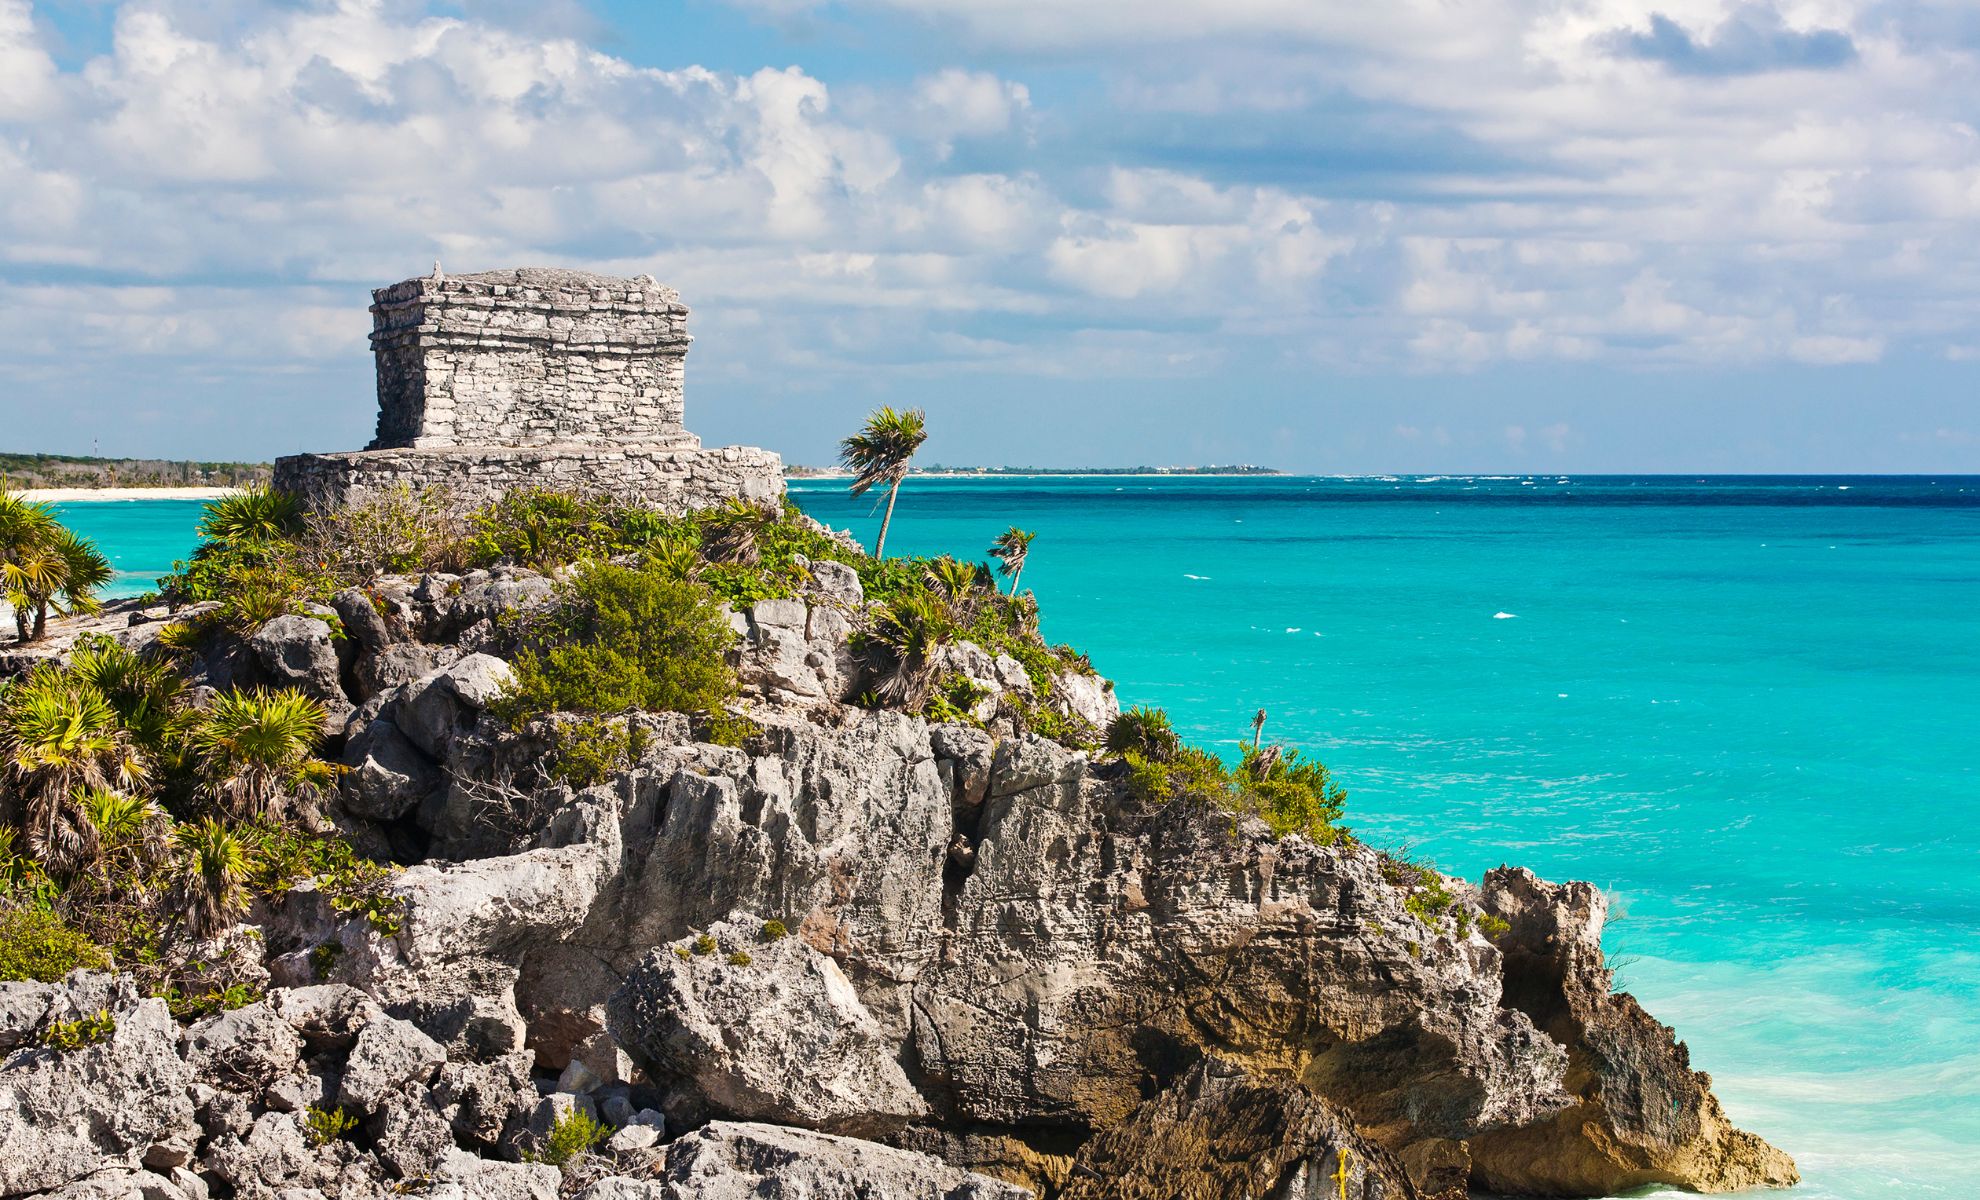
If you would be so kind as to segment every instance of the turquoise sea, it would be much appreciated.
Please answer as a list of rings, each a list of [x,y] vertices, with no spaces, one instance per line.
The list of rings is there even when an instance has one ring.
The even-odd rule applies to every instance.
[[[901,492],[891,549],[976,556],[1010,523],[1039,532],[1024,580],[1042,599],[1047,635],[1085,648],[1127,702],[1165,706],[1190,738],[1230,749],[1262,706],[1271,736],[1318,749],[1350,790],[1351,823],[1375,843],[1404,843],[1469,877],[1505,861],[1601,884],[1615,901],[1607,942],[1624,984],[1686,1039],[1735,1120],[1792,1152],[1803,1170],[1805,1200],[1973,1197],[1980,1159],[1980,478],[1257,478],[991,477],[910,480]],[[190,547],[198,504],[163,501],[65,506],[64,515],[104,546],[137,587]],[[813,515],[870,539],[878,519],[835,480],[797,481],[792,493]]]

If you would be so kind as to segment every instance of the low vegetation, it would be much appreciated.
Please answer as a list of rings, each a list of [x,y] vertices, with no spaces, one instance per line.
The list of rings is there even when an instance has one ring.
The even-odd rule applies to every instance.
[[[1277,837],[1298,834],[1322,845],[1331,845],[1349,836],[1340,823],[1347,795],[1320,761],[1276,745],[1247,747],[1235,768],[1209,752],[1182,744],[1165,713],[1157,709],[1135,708],[1123,712],[1106,730],[1106,748],[1126,766],[1126,787],[1132,799],[1154,810],[1177,804],[1203,806],[1260,818]]]
[[[563,1169],[575,1165],[611,1135],[613,1129],[581,1109],[574,1109],[557,1119],[535,1150],[523,1153],[526,1160],[543,1163]]]
[[[335,909],[390,931],[397,920],[397,903],[383,889],[391,869],[363,859],[335,834],[314,832],[308,815],[337,769],[317,757],[324,714],[320,705],[293,692],[222,691],[200,709],[173,663],[102,639],[83,639],[64,663],[46,663],[0,689],[0,789],[20,823],[0,830],[0,979],[51,979],[77,967],[127,969],[186,1016],[247,1002],[230,966],[231,950],[201,943],[237,923],[257,897],[271,898],[313,879]]]

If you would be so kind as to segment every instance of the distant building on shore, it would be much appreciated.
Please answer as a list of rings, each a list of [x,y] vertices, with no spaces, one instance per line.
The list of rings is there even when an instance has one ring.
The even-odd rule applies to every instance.
[[[574,270],[527,268],[451,276],[436,272],[374,291],[372,345],[377,365],[378,426],[373,442],[363,451],[297,455],[276,460],[274,483],[323,507],[354,503],[402,485],[444,487],[459,504],[478,504],[516,487],[542,487],[608,494],[678,512],[738,497],[769,502],[783,493],[783,467],[777,454],[753,447],[706,448],[685,428],[684,365],[690,339],[679,294],[647,277],[623,279]]]

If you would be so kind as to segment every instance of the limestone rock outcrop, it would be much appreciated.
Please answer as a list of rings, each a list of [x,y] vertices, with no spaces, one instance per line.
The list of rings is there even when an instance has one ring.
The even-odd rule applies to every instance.
[[[635,1191],[623,1184],[598,1185],[583,1195],[590,1200],[869,1200],[882,1197],[922,1200],[1030,1200],[1031,1192],[1000,1181],[959,1170],[928,1156],[843,1137],[756,1123],[714,1122],[672,1144],[651,1190]]]
[[[1471,1145],[1475,1175],[1495,1190],[1584,1195],[1619,1192],[1657,1183],[1717,1192],[1795,1184],[1800,1176],[1790,1156],[1729,1123],[1711,1089],[1710,1076],[1691,1070],[1688,1048],[1629,995],[1616,993],[1599,944],[1608,902],[1599,890],[1584,882],[1549,884],[1523,869],[1502,867],[1485,876],[1483,906],[1511,926],[1499,942],[1505,956],[1506,1000],[1569,1050],[1567,1085],[1576,1098],[1572,1106],[1546,1120],[1492,1131]]]
[[[670,1092],[670,1116],[689,1126],[710,1113],[871,1137],[890,1135],[929,1110],[893,1057],[897,1052],[836,963],[796,937],[765,937],[761,918],[741,916],[719,923],[690,943],[655,949],[630,973],[609,1003],[610,1032],[652,1079]]]

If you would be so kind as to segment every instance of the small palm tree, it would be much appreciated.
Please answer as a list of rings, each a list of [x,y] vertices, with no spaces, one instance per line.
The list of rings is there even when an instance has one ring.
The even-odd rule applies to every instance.
[[[102,692],[56,668],[42,667],[7,693],[4,708],[0,708],[0,763],[28,800],[25,824],[30,848],[50,869],[69,870],[86,860],[94,848],[95,832],[77,804],[77,795],[85,789],[137,785],[147,776],[147,765],[118,721],[116,710]]]
[[[140,750],[155,757],[166,754],[176,741],[187,711],[183,702],[186,688],[184,677],[159,658],[144,655],[102,637],[80,640],[70,660],[69,673],[99,691],[117,712],[118,720]]]
[[[964,562],[951,556],[943,556],[928,562],[925,569],[928,580],[940,589],[954,608],[965,608],[970,597],[983,586],[985,571],[982,565]]]
[[[59,526],[49,506],[26,501],[15,493],[0,492],[0,585],[14,611],[18,640],[24,642],[30,639],[33,607],[24,584],[52,568],[45,551]]]
[[[910,460],[927,438],[924,412],[918,408],[898,412],[890,406],[884,406],[871,414],[860,431],[841,442],[840,463],[856,473],[848,491],[854,496],[861,496],[877,485],[886,485],[888,492],[886,507],[876,544],[875,557],[884,557],[884,546],[900,484],[907,474]]]
[[[264,485],[256,485],[210,503],[198,528],[199,535],[206,540],[239,545],[259,545],[293,536],[301,532],[304,523],[301,504],[293,495],[276,491]]]
[[[66,612],[94,612],[100,607],[94,593],[108,583],[114,574],[108,560],[88,541],[59,524],[47,506],[27,502],[12,494],[0,494],[0,586],[14,611],[18,640],[25,642],[45,636],[50,606]]]
[[[1175,758],[1180,749],[1180,741],[1164,711],[1156,708],[1134,707],[1116,716],[1110,723],[1105,734],[1106,749],[1115,754],[1135,753],[1150,761],[1165,762]]]
[[[721,506],[708,518],[704,528],[704,550],[709,560],[715,562],[753,565],[759,561],[758,539],[762,532],[777,520],[775,511],[739,498],[732,498]]]
[[[191,736],[192,750],[209,794],[225,811],[239,818],[266,816],[279,792],[318,790],[334,780],[338,768],[311,757],[321,737],[326,712],[320,703],[297,692],[257,690],[219,695]]]
[[[882,700],[918,710],[926,701],[937,674],[938,652],[951,638],[950,617],[942,601],[930,592],[906,592],[889,601],[876,614],[871,641],[884,649],[890,661],[875,689]]]
[[[203,938],[233,925],[244,913],[248,904],[244,886],[249,866],[247,849],[244,841],[211,816],[196,823],[181,824],[176,830],[172,842],[177,853],[176,884],[181,916],[193,938]]]
[[[115,877],[121,880],[137,880],[141,878],[140,868],[156,857],[164,842],[163,833],[169,823],[158,807],[145,797],[104,788],[90,788],[76,795],[77,804],[94,830],[98,862],[114,868]]]
[[[1014,526],[996,538],[988,552],[999,561],[998,573],[1011,578],[1010,590],[1012,595],[1017,594],[1020,579],[1028,554],[1029,547],[1036,536],[1035,532],[1024,531]]]

